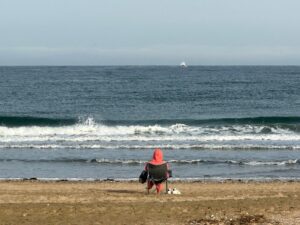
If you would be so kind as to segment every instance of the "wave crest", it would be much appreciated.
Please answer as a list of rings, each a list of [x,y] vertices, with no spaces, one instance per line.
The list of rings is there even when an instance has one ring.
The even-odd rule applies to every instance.
[[[77,123],[85,124],[87,125],[102,124],[110,126],[125,125],[125,126],[134,125],[158,125],[165,126],[163,125],[184,124],[189,126],[208,125],[244,125],[248,124],[257,125],[277,125],[282,124],[291,125],[300,124],[300,117],[295,116],[279,117],[255,117],[233,118],[226,118],[204,119],[168,119],[146,120],[101,120],[97,121],[91,116],[87,117],[71,118],[65,118],[43,117],[21,116],[0,116],[0,124],[3,126],[54,126],[73,125]]]
[[[76,158],[65,158],[43,159],[15,159],[9,158],[5,159],[0,157],[0,162],[17,162],[17,161],[29,163],[85,163],[108,164],[113,164],[136,165],[142,165],[147,162],[146,160],[128,159],[115,159],[99,158],[101,159],[96,158],[92,159]],[[258,167],[259,166],[291,166],[300,164],[300,159],[291,159],[279,161],[247,161],[225,160],[216,160],[194,159],[188,159],[190,160],[184,159],[186,160],[168,160],[167,162],[171,164],[205,164],[209,165],[214,164],[222,164],[237,165],[254,166]]]
[[[273,124],[269,125],[253,124],[223,124],[197,125],[197,126],[180,123],[176,123],[168,125],[154,124],[156,125],[109,125],[96,122],[93,117],[75,119],[37,119],[21,117],[19,119],[23,121],[27,120],[26,125],[31,124],[31,121],[35,121],[34,124],[47,124],[50,120],[51,126],[6,126],[0,125],[0,148],[25,148],[48,149],[106,149],[143,149],[159,147],[169,149],[265,149],[299,149],[300,143],[300,134],[298,131],[300,125],[296,124]],[[1,118],[5,120],[6,116]],[[11,118],[5,121],[10,121]]]
[[[76,124],[78,120],[77,119],[69,118],[61,118],[63,119],[57,118],[45,118],[39,117],[21,116],[0,116],[0,125],[2,126],[13,127],[32,126],[63,126],[72,125]]]

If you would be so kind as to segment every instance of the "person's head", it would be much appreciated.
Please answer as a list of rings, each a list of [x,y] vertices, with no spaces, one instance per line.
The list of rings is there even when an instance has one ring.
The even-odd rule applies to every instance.
[[[161,149],[157,148],[154,150],[153,156],[153,160],[157,162],[162,162],[163,160],[163,153]]]

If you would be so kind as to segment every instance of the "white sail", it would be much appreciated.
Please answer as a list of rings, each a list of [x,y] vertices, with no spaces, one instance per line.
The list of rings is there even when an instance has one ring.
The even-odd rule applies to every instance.
[[[187,64],[185,62],[181,62],[180,66],[183,67],[187,67]]]

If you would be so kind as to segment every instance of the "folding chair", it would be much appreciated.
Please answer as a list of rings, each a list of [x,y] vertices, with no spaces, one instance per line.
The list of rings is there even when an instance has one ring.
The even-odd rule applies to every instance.
[[[147,186],[149,181],[153,182],[155,184],[166,182],[166,194],[168,190],[168,183],[169,173],[172,171],[168,171],[168,167],[167,163],[159,164],[161,165],[156,165],[148,163],[147,166],[148,175],[147,180]],[[149,190],[147,187],[148,193],[149,195]]]

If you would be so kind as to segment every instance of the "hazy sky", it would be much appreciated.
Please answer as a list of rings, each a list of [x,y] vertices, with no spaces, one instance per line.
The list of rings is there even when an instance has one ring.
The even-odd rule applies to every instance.
[[[177,65],[182,61],[196,65],[247,65],[251,64],[284,65],[300,65],[300,0],[153,0],[149,1],[139,0],[0,0],[0,65],[168,65]]]

